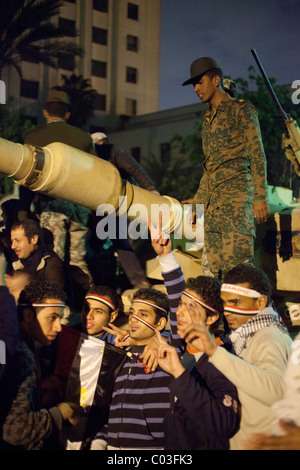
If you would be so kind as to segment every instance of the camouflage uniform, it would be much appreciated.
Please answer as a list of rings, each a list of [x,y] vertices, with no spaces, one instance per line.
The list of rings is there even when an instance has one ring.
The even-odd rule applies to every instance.
[[[267,203],[266,161],[257,113],[252,104],[247,102],[230,97],[226,94],[217,109],[210,108],[205,115],[202,130],[202,141],[204,154],[206,158],[203,165],[204,173],[194,200],[194,204],[204,204],[205,212],[205,243],[208,262],[210,270],[213,275],[218,275],[219,271],[226,272],[240,263],[253,260],[255,229],[253,210],[253,202]]]

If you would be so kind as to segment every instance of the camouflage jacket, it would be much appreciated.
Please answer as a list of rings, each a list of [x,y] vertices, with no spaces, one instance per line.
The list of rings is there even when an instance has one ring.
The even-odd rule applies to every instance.
[[[203,166],[204,172],[200,182],[199,188],[194,198],[194,203],[209,205],[214,209],[227,203],[260,202],[267,202],[266,158],[263,146],[257,112],[251,103],[236,99],[225,95],[217,109],[209,108],[205,115],[202,130],[202,142],[205,159]]]

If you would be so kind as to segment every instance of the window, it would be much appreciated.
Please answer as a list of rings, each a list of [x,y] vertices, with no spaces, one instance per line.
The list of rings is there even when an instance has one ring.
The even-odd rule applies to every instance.
[[[108,32],[106,29],[96,28],[98,27],[93,27],[92,34],[92,38],[93,42],[99,44],[103,45],[107,45]]]
[[[64,35],[67,36],[73,37],[76,36],[76,25],[75,21],[67,19],[60,17],[59,20],[59,28],[63,30],[64,31]]]
[[[24,51],[21,53],[21,57],[23,61],[25,61],[33,63],[39,63],[39,48],[38,46],[34,46],[30,45],[26,47],[26,51]]]
[[[132,19],[137,21],[139,16],[139,6],[137,5],[132,3],[128,3],[128,8],[127,17],[130,19]]]
[[[93,9],[99,11],[104,12],[108,12],[108,0],[93,0]]]
[[[106,111],[106,95],[97,94],[95,98],[95,103],[94,101],[95,107],[95,109],[98,110],[102,111]]]
[[[133,83],[137,83],[137,69],[132,67],[126,67],[126,82]]]
[[[37,99],[39,94],[39,82],[26,80],[22,79],[21,81],[20,92],[20,96],[23,97],[28,98]]]
[[[126,115],[135,116],[137,113],[137,101],[133,99],[126,99],[125,106],[125,113]]]
[[[131,35],[127,35],[127,50],[130,51],[137,52],[138,50],[138,37]]]
[[[92,75],[95,76],[105,78],[107,77],[107,63],[105,62],[94,60],[92,60]]]
[[[75,67],[75,59],[73,55],[69,54],[60,54],[59,58],[58,59],[58,67],[64,70],[73,71]]]

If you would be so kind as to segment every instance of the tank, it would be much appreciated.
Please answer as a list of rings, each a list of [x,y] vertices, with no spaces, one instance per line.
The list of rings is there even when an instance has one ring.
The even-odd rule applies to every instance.
[[[133,185],[123,180],[115,166],[104,160],[61,143],[53,143],[43,148],[15,143],[0,138],[0,171],[11,178],[19,185],[25,186],[33,191],[69,201],[83,206],[95,211],[100,215],[104,215],[105,210],[115,211],[117,215],[126,217],[133,221],[138,217],[138,221],[147,228],[149,215],[155,226],[160,210],[164,213],[162,229],[172,237],[175,254],[186,278],[202,274],[203,219],[200,213],[197,231],[192,231],[187,219],[190,206],[184,205],[171,197],[158,195]],[[291,302],[299,302],[300,292],[300,204],[292,201],[292,194],[285,196],[287,191],[282,188],[269,187],[269,196],[271,215],[267,223],[258,225],[255,252],[256,265],[260,266],[269,275],[275,291],[280,295],[287,296]],[[160,269],[156,259],[151,259],[146,266],[146,273],[149,278],[161,279]]]
[[[154,226],[158,223],[158,214],[162,211],[162,230],[170,235],[175,242],[175,255],[183,270],[185,276],[196,276],[202,274],[201,259],[201,249],[203,245],[203,219],[200,213],[197,230],[193,230],[188,222],[189,205],[183,205],[175,199],[168,196],[163,196],[150,192],[121,179],[120,173],[115,166],[111,163],[62,143],[52,143],[43,148],[15,143],[0,138],[0,171],[14,180],[16,184],[24,186],[35,192],[65,200],[88,208],[100,215],[115,211],[116,215],[126,217],[133,221],[137,221],[147,229],[149,216]],[[147,268],[147,276],[160,279],[160,274],[156,260],[151,260]]]

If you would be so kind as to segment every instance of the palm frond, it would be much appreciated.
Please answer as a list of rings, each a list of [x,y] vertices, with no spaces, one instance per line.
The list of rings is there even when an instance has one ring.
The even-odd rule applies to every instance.
[[[72,29],[68,31],[51,22],[54,16],[58,14],[65,0],[14,0],[14,2],[6,0],[1,0],[0,35],[0,73],[3,68],[13,65],[21,75],[21,72],[19,64],[23,54],[30,55],[30,46],[34,45],[39,47],[39,51],[34,58],[45,64],[56,67],[57,63],[57,58],[63,54],[69,54],[75,56],[82,55],[83,51],[76,43],[65,39],[66,35],[76,37],[77,32]]]

